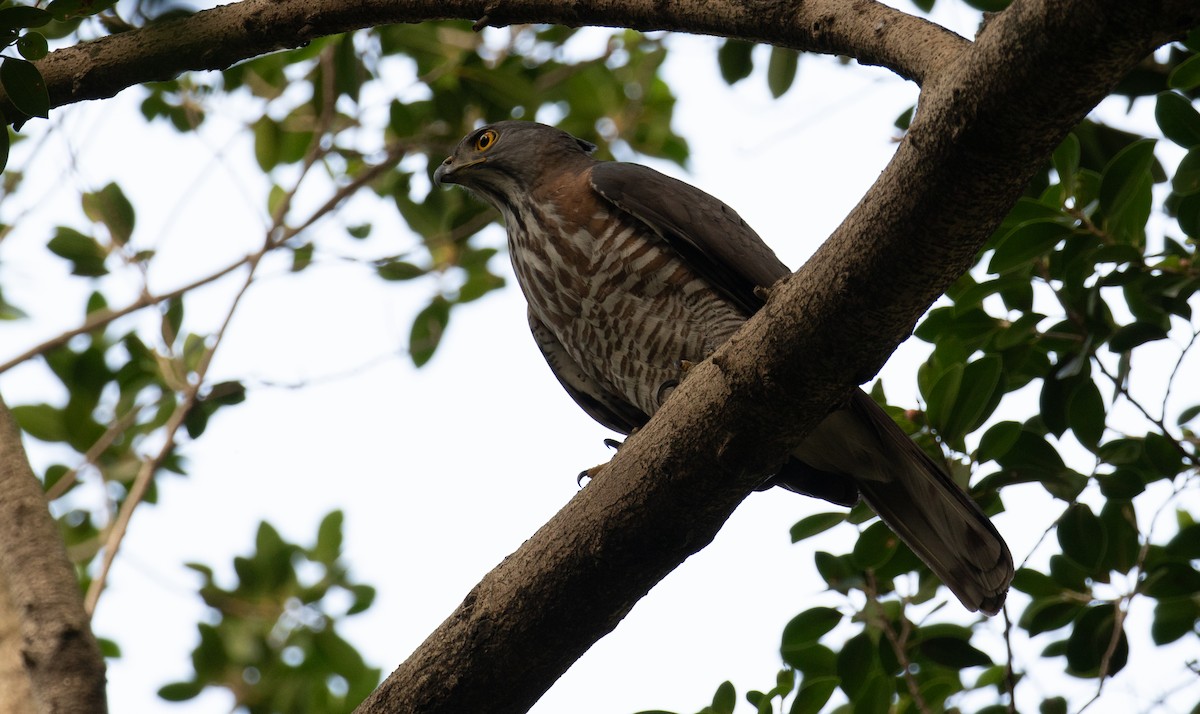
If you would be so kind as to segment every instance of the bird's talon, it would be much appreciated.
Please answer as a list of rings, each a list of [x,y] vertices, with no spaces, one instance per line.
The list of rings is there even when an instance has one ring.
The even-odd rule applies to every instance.
[[[608,464],[600,464],[581,471],[577,476],[577,486],[581,488],[583,487],[583,480],[586,478],[590,480],[597,478],[606,467]]]
[[[607,438],[603,440],[604,445],[614,450],[618,450],[624,443],[613,439]]]
[[[660,407],[664,403],[673,390],[679,385],[679,380],[671,379],[663,382],[659,387],[656,394],[656,399]]]

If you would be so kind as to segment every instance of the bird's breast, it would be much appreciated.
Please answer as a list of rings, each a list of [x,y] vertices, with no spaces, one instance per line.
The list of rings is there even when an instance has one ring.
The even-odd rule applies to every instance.
[[[658,409],[662,384],[680,377],[680,362],[703,360],[745,320],[737,309],[706,284],[663,239],[630,217],[601,208],[576,218],[545,207],[508,222],[510,252],[516,275],[533,313],[547,326],[585,373],[649,415]]]

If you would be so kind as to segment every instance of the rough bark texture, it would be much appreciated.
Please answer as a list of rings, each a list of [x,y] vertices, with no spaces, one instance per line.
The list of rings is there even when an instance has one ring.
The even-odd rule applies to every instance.
[[[455,611],[360,708],[364,712],[524,712],[589,646],[609,631],[655,583],[710,540],[746,494],[849,389],[871,377],[932,301],[960,274],[1050,151],[1127,70],[1154,48],[1200,22],[1200,4],[1192,0],[1020,0],[990,23],[975,43],[869,0],[601,0],[564,3],[559,0],[247,0],[178,20],[57,51],[40,63],[54,105],[111,96],[125,87],[195,69],[218,69],[250,56],[301,44],[314,37],[376,24],[458,17],[493,25],[532,21],[673,30],[734,36],[807,50],[849,55],[922,82],[921,110],[891,164],[846,221],[802,270],[775,289],[766,307],[709,361],[697,366],[650,424],[627,442],[609,468],[518,550],[482,580]],[[0,570],[19,617],[31,689],[47,711],[100,711],[103,705],[103,667],[78,601],[74,580],[7,411],[0,410]],[[0,91],[0,106],[11,119],[13,109]],[[771,187],[785,197],[788,186]]]
[[[853,56],[865,64],[881,65],[918,82],[966,44],[965,40],[939,26],[870,0],[807,0],[798,4],[773,0],[698,0],[667,2],[652,0],[617,0],[565,3],[560,0],[363,0],[245,0],[177,19],[58,50],[36,63],[45,78],[52,108],[83,100],[107,98],[134,84],[170,79],[187,70],[220,70],[249,57],[303,45],[315,38],[370,26],[454,18],[479,19],[482,24],[499,25],[535,22],[571,25],[621,26],[641,30],[671,30],[738,37],[809,51]],[[20,125],[25,119],[0,87],[0,109],[9,122]]]
[[[472,590],[463,603],[357,711],[362,712],[523,712],[595,641],[611,630],[649,588],[690,555],[709,543],[723,522],[767,469],[797,445],[818,419],[852,387],[870,378],[933,300],[962,273],[1028,181],[1067,132],[1147,53],[1200,20],[1200,4],[1078,0],[1020,0],[990,24],[975,44],[945,59],[942,71],[926,75],[919,115],[888,168],[831,239],[798,273],[775,290],[765,308],[709,361],[697,366],[649,425],[627,442],[604,473]]]
[[[7,694],[15,694],[24,687],[31,695],[10,703],[14,706],[33,704],[33,708],[8,709],[3,711],[55,714],[100,713],[106,711],[104,663],[84,609],[75,574],[41,488],[28,463],[17,426],[4,403],[0,400],[0,583],[0,607],[6,606],[17,619],[17,626],[0,625],[0,651],[6,658],[0,665],[0,676],[24,678],[17,682],[0,681]],[[24,671],[9,667],[14,648],[19,655]]]

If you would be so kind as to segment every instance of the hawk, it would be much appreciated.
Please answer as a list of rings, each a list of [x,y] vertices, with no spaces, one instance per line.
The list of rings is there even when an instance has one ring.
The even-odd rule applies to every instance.
[[[435,183],[461,185],[497,209],[506,224],[510,257],[528,306],[530,331],[552,371],[570,396],[595,420],[625,435],[644,425],[676,384],[687,364],[705,360],[763,305],[763,290],[791,272],[753,230],[727,205],[697,188],[638,164],[600,161],[591,156],[596,146],[558,129],[529,121],[505,121],[483,127],[466,136],[434,173]],[[969,610],[995,614],[1001,607],[1014,572],[1011,555],[1002,537],[970,497],[860,389],[826,417],[767,484],[851,506],[861,497],[934,572]]]

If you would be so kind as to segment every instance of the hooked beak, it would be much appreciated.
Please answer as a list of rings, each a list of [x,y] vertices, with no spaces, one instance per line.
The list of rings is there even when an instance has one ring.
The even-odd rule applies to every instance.
[[[480,158],[466,163],[455,165],[453,155],[445,159],[434,172],[434,181],[437,185],[461,183],[454,178],[457,172],[472,166],[486,162],[486,158]]]

